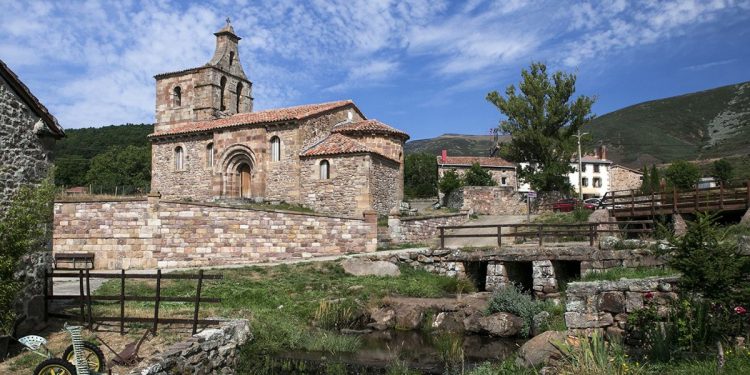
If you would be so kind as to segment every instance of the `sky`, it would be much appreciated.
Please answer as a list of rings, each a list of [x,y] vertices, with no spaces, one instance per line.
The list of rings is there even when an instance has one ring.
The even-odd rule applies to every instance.
[[[154,122],[154,75],[203,65],[211,58],[215,45],[214,33],[224,26],[227,16],[240,37],[239,58],[252,83],[256,110],[346,99],[352,99],[368,118],[375,118],[409,133],[413,139],[430,138],[444,133],[487,134],[503,117],[485,98],[488,92],[519,83],[521,70],[537,60],[546,63],[550,71],[560,70],[577,75],[576,94],[596,97],[593,113],[601,115],[636,103],[750,80],[750,0],[692,0],[523,1],[359,0],[301,1],[276,0],[152,1],[34,1],[0,0],[0,56],[66,128],[96,127],[113,124]]]

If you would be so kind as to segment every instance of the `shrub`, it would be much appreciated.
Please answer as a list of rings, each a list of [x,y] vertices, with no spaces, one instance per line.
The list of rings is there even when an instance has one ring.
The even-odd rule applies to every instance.
[[[479,163],[473,163],[469,170],[466,171],[463,181],[466,186],[494,186],[498,184],[493,180],[492,176],[489,171],[481,167]]]
[[[489,302],[487,312],[489,314],[500,312],[510,313],[523,319],[523,327],[521,330],[520,335],[524,337],[530,336],[534,321],[534,316],[543,311],[547,308],[546,303],[541,301],[534,300],[530,293],[524,293],[517,285],[511,284],[496,290],[493,294]]]
[[[439,187],[440,191],[444,194],[446,201],[449,194],[453,191],[461,187],[463,184],[462,180],[458,174],[455,170],[449,170],[440,178],[439,183]]]
[[[690,189],[697,183],[700,177],[700,169],[695,165],[685,161],[679,160],[671,164],[664,172],[666,180],[673,186],[679,189]]]

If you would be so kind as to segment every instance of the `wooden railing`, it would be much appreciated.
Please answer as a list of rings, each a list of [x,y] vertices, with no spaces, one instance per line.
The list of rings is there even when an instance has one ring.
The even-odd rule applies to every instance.
[[[713,211],[747,209],[750,204],[750,181],[745,181],[742,186],[726,187],[722,184],[716,187],[678,191],[677,189],[667,190],[645,194],[635,190],[624,190],[607,192],[601,201],[600,208],[611,209],[615,216],[651,216],[676,213],[688,213],[698,211]]]
[[[445,226],[439,227],[440,247],[445,249],[445,239],[450,238],[497,238],[497,247],[502,247],[502,237],[525,238],[537,238],[539,246],[543,246],[546,238],[559,238],[572,237],[587,238],[592,247],[600,234],[607,233],[618,233],[622,234],[633,233],[652,233],[654,229],[654,222],[650,220],[640,220],[638,221],[567,224],[517,224]],[[458,233],[445,233],[449,230],[483,229],[496,228],[493,233],[472,233],[468,234]],[[511,232],[503,233],[503,228],[514,228]],[[631,225],[640,225],[640,228],[632,228]],[[645,226],[651,224],[650,229]]]
[[[221,298],[206,298],[201,295],[204,280],[222,280],[224,275],[216,274],[207,275],[201,270],[196,274],[163,274],[160,269],[154,274],[126,274],[124,269],[119,273],[94,273],[87,270],[81,270],[77,272],[45,272],[44,294],[45,300],[43,313],[46,321],[48,317],[75,318],[75,316],[63,313],[57,313],[48,311],[50,301],[57,300],[68,300],[77,301],[80,312],[78,318],[81,323],[86,323],[90,329],[95,322],[119,322],[121,334],[124,334],[124,322],[151,323],[154,335],[157,331],[158,324],[192,324],[192,333],[197,333],[197,324],[219,324],[218,320],[199,319],[200,303],[221,303]],[[166,279],[197,280],[195,297],[184,297],[162,296],[162,281]],[[160,317],[160,302],[183,302],[193,304],[194,310],[191,319],[185,318],[168,318]],[[125,279],[156,280],[155,296],[143,296],[125,295]],[[91,295],[90,278],[119,279],[120,283],[119,295]],[[138,317],[127,317],[125,313],[125,301],[154,302],[153,316],[148,318]],[[120,306],[120,315],[115,317],[97,316],[92,315],[92,301],[118,301]],[[78,279],[79,289],[79,294],[67,295],[55,295],[52,281],[56,278],[69,278]]]

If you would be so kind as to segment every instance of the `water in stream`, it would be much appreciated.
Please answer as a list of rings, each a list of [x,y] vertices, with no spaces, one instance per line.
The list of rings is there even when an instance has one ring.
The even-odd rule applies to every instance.
[[[446,366],[458,366],[468,370],[484,362],[498,362],[510,356],[523,344],[523,340],[493,338],[479,335],[451,336],[413,331],[400,331],[392,330],[374,332],[360,335],[361,345],[357,352],[349,353],[330,353],[295,351],[283,352],[267,358],[243,359],[252,362],[252,372],[259,374],[383,374],[396,363],[400,362],[407,367],[424,374],[446,374]]]

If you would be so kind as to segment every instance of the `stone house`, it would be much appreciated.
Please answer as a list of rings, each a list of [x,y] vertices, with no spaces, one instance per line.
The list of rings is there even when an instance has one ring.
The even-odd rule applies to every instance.
[[[239,39],[228,21],[226,26],[216,33],[216,49],[211,61],[200,67],[156,75],[156,124],[152,139],[152,192],[159,192],[164,198],[209,201],[231,199],[251,199],[257,201],[279,201],[303,205],[321,213],[361,217],[363,212],[372,210],[382,215],[399,206],[403,196],[403,146],[409,135],[376,120],[367,118],[352,101],[346,100],[253,112],[252,84],[244,73],[238,51]]]
[[[462,177],[473,164],[477,163],[484,169],[490,172],[491,176],[498,186],[503,186],[516,187],[516,165],[499,157],[458,156],[448,156],[447,150],[443,150],[440,156],[437,156],[438,178],[442,178],[445,173],[450,170],[455,170]]]
[[[54,141],[65,136],[64,131],[55,118],[19,78],[4,62],[0,59],[0,217],[4,213],[13,197],[23,185],[38,183],[47,176],[51,163],[50,156]]]
[[[610,173],[611,177],[610,181],[610,191],[640,189],[643,178],[643,173],[635,169],[629,168],[621,165],[613,164],[610,169]]]

